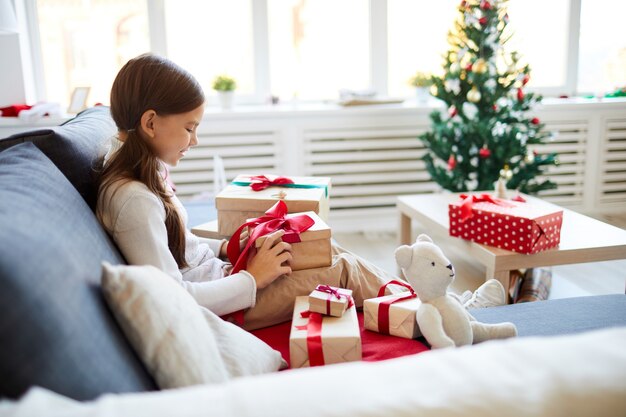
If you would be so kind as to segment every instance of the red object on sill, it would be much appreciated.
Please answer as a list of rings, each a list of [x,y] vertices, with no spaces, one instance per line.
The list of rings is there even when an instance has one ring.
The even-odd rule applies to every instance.
[[[1,116],[4,117],[18,117],[19,113],[24,110],[28,110],[32,108],[33,106],[28,105],[24,104],[20,104],[16,105],[12,105],[7,107],[0,108]]]

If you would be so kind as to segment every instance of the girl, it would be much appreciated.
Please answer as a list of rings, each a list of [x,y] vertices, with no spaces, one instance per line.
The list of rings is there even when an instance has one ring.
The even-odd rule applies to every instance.
[[[355,302],[359,307],[364,299],[376,296],[381,285],[395,277],[334,245],[332,266],[292,272],[289,265],[291,259],[290,244],[281,241],[283,230],[271,234],[248,264],[246,270],[230,275],[231,265],[226,260],[226,241],[198,238],[186,229],[187,213],[165,179],[165,163],[174,167],[190,148],[198,143],[197,128],[203,117],[205,97],[200,86],[193,76],[169,60],[150,54],[144,54],[129,61],[118,73],[111,90],[111,115],[118,128],[118,134],[112,141],[100,178],[97,216],[116,243],[129,264],[156,266],[176,280],[201,304],[221,316],[246,308],[245,328],[254,329],[290,320],[295,296],[308,294],[318,283],[352,289]],[[484,305],[497,305],[505,303],[504,290],[497,281],[489,282],[473,298]]]

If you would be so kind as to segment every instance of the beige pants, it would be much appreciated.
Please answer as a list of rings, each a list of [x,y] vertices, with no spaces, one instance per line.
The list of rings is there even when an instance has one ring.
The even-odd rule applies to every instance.
[[[295,297],[309,294],[319,283],[352,290],[356,306],[361,307],[364,299],[376,297],[381,286],[390,280],[399,278],[379,268],[354,254],[347,251],[334,243],[332,244],[333,258],[331,266],[327,267],[296,271],[288,276],[282,276],[267,287],[257,291],[256,305],[245,313],[244,329],[253,330],[291,320],[294,306]],[[407,289],[399,286],[390,285],[388,293],[400,292]]]

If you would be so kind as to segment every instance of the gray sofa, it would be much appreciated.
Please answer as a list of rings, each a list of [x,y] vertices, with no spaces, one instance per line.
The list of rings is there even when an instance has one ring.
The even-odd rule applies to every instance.
[[[100,293],[101,261],[117,264],[126,262],[93,215],[96,193],[93,178],[102,149],[102,143],[116,131],[106,106],[86,110],[60,127],[16,135],[0,140],[0,397],[17,398],[33,386],[40,386],[77,400],[93,399],[105,393],[120,393],[157,390],[155,384],[118,327]],[[479,320],[488,322],[511,321],[517,324],[521,336],[550,335],[580,332],[604,327],[626,325],[626,295],[607,295],[524,304],[474,311]]]

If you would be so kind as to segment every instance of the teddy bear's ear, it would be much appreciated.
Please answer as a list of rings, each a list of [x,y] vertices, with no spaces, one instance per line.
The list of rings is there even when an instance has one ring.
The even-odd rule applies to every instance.
[[[413,249],[410,246],[404,245],[397,248],[395,252],[395,258],[398,265],[402,268],[407,268],[411,265]]]
[[[427,235],[425,234],[421,234],[417,237],[416,242],[428,242],[433,243],[432,239]]]

